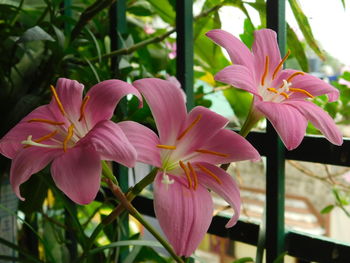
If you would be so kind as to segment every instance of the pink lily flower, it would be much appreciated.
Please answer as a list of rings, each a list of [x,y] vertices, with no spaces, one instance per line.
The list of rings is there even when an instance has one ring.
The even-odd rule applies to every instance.
[[[154,198],[155,212],[161,227],[169,241],[178,255],[189,257],[197,247],[208,229],[213,215],[213,204],[210,192],[206,189],[211,189],[225,199],[232,207],[235,213],[225,227],[231,227],[236,223],[240,213],[240,198],[238,186],[230,175],[216,165],[235,161],[248,160],[259,160],[260,156],[253,146],[241,136],[232,131],[224,129],[229,120],[203,107],[196,107],[187,114],[183,93],[178,86],[169,81],[151,78],[138,80],[133,83],[145,98],[150,107],[158,129],[159,137],[151,130],[137,123],[128,121],[119,123],[138,152],[138,160],[159,168],[154,184]]]
[[[51,85],[52,97],[50,104],[39,107],[25,117],[0,140],[0,153],[12,160],[10,175],[10,180],[13,190],[20,199],[24,200],[20,193],[20,185],[29,179],[31,175],[43,169],[52,161],[51,170],[52,177],[58,188],[62,190],[70,199],[79,204],[86,204],[93,201],[100,187],[101,167],[101,160],[108,160],[115,161],[130,167],[134,165],[137,157],[136,150],[130,143],[124,133],[118,125],[109,120],[112,116],[116,105],[123,96],[132,93],[142,100],[141,94],[131,85],[119,80],[106,80],[92,87],[82,100],[84,86],[76,81],[60,78],[57,83],[57,90]]]
[[[339,91],[327,83],[318,78],[300,71],[288,69],[282,69],[283,65],[290,53],[288,52],[285,57],[281,60],[276,34],[273,30],[265,29],[255,31],[255,39],[251,51],[238,39],[229,33],[219,29],[208,31],[206,35],[219,45],[226,49],[233,64],[225,68],[216,74],[215,79],[222,82],[247,91],[254,95],[250,116],[254,123],[264,116],[271,122],[287,148],[291,150],[297,147],[301,142],[304,136],[308,120],[321,131],[330,142],[337,145],[341,145],[343,140],[341,133],[328,113],[306,99],[324,94],[328,95],[329,101],[334,101],[338,99]]]

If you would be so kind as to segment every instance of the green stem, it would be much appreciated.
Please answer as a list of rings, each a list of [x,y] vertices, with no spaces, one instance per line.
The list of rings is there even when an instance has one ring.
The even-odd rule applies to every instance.
[[[240,131],[240,135],[244,137],[246,137],[249,133],[250,131],[257,123],[263,116],[261,113],[257,112],[254,108],[253,102],[252,101],[251,107],[246,120],[245,121]]]
[[[102,161],[102,175],[107,178],[111,180],[114,184],[118,185],[118,182],[113,172],[109,166],[106,162],[107,161]]]
[[[129,213],[131,215],[141,223],[163,246],[173,258],[176,262],[180,263],[184,263],[184,262],[181,258],[177,256],[170,244],[155,230],[152,225],[148,223],[132,204],[130,202],[122,191],[119,186],[115,185],[114,185],[112,181],[107,179],[107,182],[110,188],[121,203],[124,207]]]

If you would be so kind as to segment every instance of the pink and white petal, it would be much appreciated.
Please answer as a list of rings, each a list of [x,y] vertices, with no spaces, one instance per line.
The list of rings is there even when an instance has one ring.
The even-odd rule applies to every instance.
[[[282,140],[288,150],[292,150],[296,148],[301,142],[304,136],[307,125],[307,120],[301,112],[297,109],[286,103],[263,102],[259,103],[256,103],[255,106],[259,111],[263,113],[266,117],[272,124]]]
[[[258,91],[258,85],[255,81],[254,77],[252,73],[249,69],[244,66],[238,65],[232,65],[226,67],[215,75],[215,80],[218,81],[225,83],[237,88],[242,89],[251,93],[261,98],[261,97]]]
[[[208,141],[202,145],[200,149],[222,154],[227,156],[222,156],[214,154],[208,153],[200,153],[195,157],[191,159],[191,161],[198,162],[205,162],[213,164],[220,164],[233,162],[246,160],[250,160],[257,161],[261,159],[260,155],[258,152],[245,138],[231,130],[224,129],[221,130],[214,136]]]
[[[195,150],[199,148],[208,141],[214,136],[222,129],[226,126],[229,121],[224,117],[212,111],[207,108],[200,106],[198,106],[193,109],[189,113],[186,120],[182,130],[178,135],[178,139],[176,151],[171,156],[176,159],[191,153]],[[192,127],[187,132],[186,131],[187,127]]]
[[[10,182],[14,191],[20,200],[24,200],[20,193],[20,185],[29,179],[31,175],[36,173],[43,169],[55,158],[64,153],[61,149],[54,149],[38,147],[33,146],[31,147],[25,148],[17,152],[16,156],[14,157],[11,165],[10,176]]]
[[[182,129],[186,116],[187,111],[183,94],[179,87],[168,81],[154,78],[148,78],[146,79],[141,79],[134,82],[133,84],[142,94],[145,98],[151,110],[156,123],[159,134],[160,140],[163,144],[173,145],[175,143],[178,133]]]
[[[293,78],[291,87],[296,88],[302,89],[308,92],[314,96],[318,96],[320,95],[327,94],[328,98],[330,102],[337,100],[339,97],[339,90],[335,88],[323,80],[309,74],[305,74],[303,75],[299,75],[294,78]],[[292,98],[296,98],[304,96],[302,94],[302,93],[297,92],[299,93],[294,93]]]
[[[82,103],[82,99],[84,87],[84,85],[80,83],[75,80],[72,80],[64,78],[59,78],[56,85],[56,90],[58,97],[61,102],[65,112],[70,118],[75,120],[79,119],[80,115],[80,108]],[[50,103],[49,106],[53,113],[59,118],[63,117],[61,112],[55,99],[53,97]]]
[[[206,36],[222,47],[225,48],[228,53],[233,64],[245,66],[249,71],[254,72],[254,59],[252,54],[250,50],[237,38],[231,34],[223,30],[219,29],[215,29],[206,33]]]
[[[169,185],[162,183],[162,173],[159,173],[155,178],[154,201],[156,216],[162,229],[171,245],[172,245],[177,255],[188,257],[195,251],[208,229],[212,219],[213,209],[213,203],[210,194],[206,188],[199,186],[196,190],[190,189],[186,186],[181,178],[174,178],[174,183]]]
[[[160,149],[156,146],[160,144],[158,136],[150,129],[138,123],[131,121],[124,121],[117,124],[123,131],[125,135],[130,142],[136,150],[137,154],[137,161],[152,165],[156,167],[161,167]]]
[[[91,148],[87,147],[75,147],[70,149],[64,154],[54,160],[51,166],[51,173],[54,181],[58,188],[68,196],[73,202],[80,204],[87,204],[94,200],[100,188],[101,166],[101,162],[99,154]]]
[[[256,73],[255,77],[260,81],[265,70],[266,56],[270,57],[269,58],[268,76],[272,77],[273,73],[280,62],[281,58],[280,52],[277,41],[277,35],[273,30],[269,29],[262,29],[254,32],[254,36],[255,38],[252,47],[252,51],[254,55],[255,63],[255,73]]]
[[[327,112],[326,112],[321,108],[317,106],[313,103],[308,101],[294,101],[289,103],[290,105],[300,111],[305,117],[308,120],[318,129],[321,131],[330,142],[336,145],[341,145],[343,142],[343,140],[341,132]]]
[[[54,131],[56,127],[55,126],[37,122],[28,122],[29,120],[36,119],[44,119],[55,120],[51,113],[48,109],[47,105],[39,107],[30,113],[25,117],[15,126],[7,133],[4,136],[0,141],[0,153],[8,158],[12,159],[16,156],[17,151],[23,149],[23,144],[20,143],[27,139],[31,135],[33,139],[37,139],[50,133]]]
[[[100,159],[103,160],[114,161],[122,164],[128,167],[134,167],[137,157],[136,151],[134,147],[127,138],[122,130],[119,125],[109,120],[104,120],[106,121],[101,121],[95,125],[93,129],[80,141],[79,140],[79,145],[84,145],[93,147],[96,152],[100,154]]]
[[[92,127],[98,122],[102,120],[107,120],[111,118],[118,103],[123,97],[129,94],[133,94],[139,99],[141,108],[142,104],[142,99],[141,95],[135,87],[128,83],[120,80],[112,79],[114,80],[106,80],[99,83],[95,85],[87,92],[86,96],[89,96],[89,99],[86,105],[85,110],[85,117],[90,127]]]
[[[214,165],[204,162],[200,162],[202,163],[197,163],[203,166],[218,177],[220,181],[220,183],[212,177],[205,173],[200,170],[196,169],[198,177],[199,184],[212,190],[224,199],[234,210],[234,215],[229,221],[226,225],[227,228],[231,227],[235,225],[239,217],[240,213],[241,202],[239,188],[237,184],[231,175],[230,175],[222,169]],[[192,164],[196,167],[196,163]]]

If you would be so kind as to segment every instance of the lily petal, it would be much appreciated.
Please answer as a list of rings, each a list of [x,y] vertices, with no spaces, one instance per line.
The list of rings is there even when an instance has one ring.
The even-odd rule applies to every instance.
[[[174,183],[170,185],[162,183],[162,173],[159,173],[155,179],[154,199],[155,211],[158,220],[161,227],[170,243],[178,255],[188,257],[195,251],[208,229],[212,218],[213,208],[212,198],[207,189],[199,185],[196,190],[192,190],[188,189],[184,181],[180,178],[174,176]]]
[[[108,120],[102,121],[96,124],[92,130],[79,142],[79,145],[86,144],[87,146],[90,145],[100,154],[102,160],[109,160],[117,162],[122,164],[128,167],[133,167],[135,164],[137,158],[137,154],[135,149],[132,144],[131,144],[118,124]]]
[[[256,78],[260,80],[265,70],[266,56],[270,57],[269,58],[268,76],[272,76],[276,68],[281,61],[280,51],[278,46],[276,33],[270,29],[262,29],[254,32],[254,40],[252,48],[252,51],[254,55],[255,62],[255,66]]]
[[[151,110],[156,123],[159,134],[160,140],[163,144],[167,144],[171,145],[175,143],[177,136],[182,128],[183,123],[186,117],[186,107],[183,94],[179,88],[171,82],[165,80],[153,78],[146,79],[141,79],[134,82],[133,84],[142,94],[145,98]]]
[[[70,199],[79,204],[87,204],[94,200],[98,192],[100,185],[101,165],[101,161],[98,153],[91,148],[87,147],[75,147],[70,149],[64,154],[54,160],[51,166],[51,173],[57,187],[65,193]]]
[[[156,167],[161,167],[160,150],[157,146],[160,142],[158,136],[150,129],[138,123],[131,121],[124,121],[117,124],[123,131],[130,142],[135,148],[137,152],[137,161],[152,165]]]
[[[29,135],[32,135],[33,139],[40,138],[46,135],[55,130],[55,126],[43,123],[37,122],[28,122],[29,120],[36,119],[47,119],[51,120],[56,121],[55,117],[52,114],[47,105],[37,108],[22,119],[20,123],[13,127],[0,141],[0,153],[8,158],[12,159],[16,156],[17,151],[23,149],[21,142],[27,139]]]
[[[31,175],[37,173],[48,165],[52,160],[64,152],[61,150],[44,148],[32,146],[19,151],[18,152],[15,157],[12,161],[10,173],[10,182],[14,191],[20,200],[24,201],[24,198],[21,196],[19,187],[23,183],[29,179]]]
[[[335,88],[323,80],[309,74],[305,74],[303,75],[299,75],[295,77],[292,81],[293,88],[297,88],[305,90],[314,96],[318,96],[320,95],[327,94],[328,98],[330,102],[337,100],[339,97],[339,90]],[[294,93],[293,96],[298,95],[298,93]],[[300,92],[298,96],[301,96]]]
[[[193,152],[194,151],[202,146],[206,141],[210,140],[221,130],[226,126],[229,121],[224,117],[212,111],[207,108],[201,106],[197,106],[188,114],[183,130],[182,129],[178,136],[177,149],[172,155],[172,158],[176,159]],[[191,127],[191,129],[186,132],[187,127]],[[207,128],[210,127],[210,129]]]
[[[251,93],[261,98],[262,100],[262,98],[258,91],[257,86],[255,82],[254,77],[249,69],[244,66],[238,65],[232,65],[226,67],[215,75],[215,80],[225,83],[237,88],[242,89]]]
[[[308,101],[293,101],[290,105],[300,111],[304,115],[306,119],[310,121],[315,127],[321,131],[330,142],[336,145],[342,145],[343,141],[342,135],[339,129],[334,122],[334,120],[330,117],[328,113],[313,103]]]
[[[200,171],[197,172],[198,178],[199,183],[208,188],[212,190],[223,198],[233,208],[235,213],[233,217],[229,221],[226,225],[227,228],[234,226],[239,218],[241,202],[239,188],[234,179],[227,173],[222,169],[214,165],[207,163],[198,163],[206,168],[218,177],[221,183],[218,183],[215,179]]]
[[[272,124],[284,143],[287,149],[290,150],[295,149],[301,142],[304,136],[307,125],[307,121],[303,114],[301,114],[299,110],[286,103],[263,102],[259,103],[256,103],[255,106],[258,110],[262,112]]]
[[[141,95],[137,90],[137,89],[130,84],[120,80],[107,80],[99,83],[93,86],[86,94],[89,98],[85,108],[85,115],[86,119],[92,128],[98,121],[110,119],[113,115],[116,106],[120,100],[120,99],[129,94],[133,94],[139,99],[141,108],[142,104],[142,99]]]
[[[215,29],[206,33],[206,36],[213,40],[217,44],[226,49],[228,53],[233,64],[238,64],[247,67],[250,71],[254,72],[254,59],[252,54],[248,48],[237,38],[231,34],[223,30],[219,29]]]
[[[63,108],[67,115],[73,119],[78,119],[80,115],[80,109],[82,101],[82,97],[84,88],[84,85],[74,80],[63,78],[59,78],[56,85],[56,91],[59,99],[62,104]],[[49,105],[50,108],[56,117],[60,118],[63,117],[61,112],[55,99],[53,97]]]
[[[212,151],[212,152],[222,154],[228,156],[221,156],[219,155],[202,153],[190,160],[197,162],[206,162],[214,164],[218,164],[227,163],[245,160],[250,160],[257,161],[261,159],[260,155],[256,149],[243,137],[233,131],[224,129],[220,131],[213,137],[208,141],[205,144],[201,145],[201,149]]]

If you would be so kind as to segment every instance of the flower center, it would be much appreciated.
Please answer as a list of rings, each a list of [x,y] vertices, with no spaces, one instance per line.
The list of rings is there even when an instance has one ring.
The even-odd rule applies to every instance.
[[[191,160],[201,154],[205,154],[218,156],[224,158],[229,157],[229,154],[223,153],[201,148],[197,149],[190,153],[185,156],[179,157],[173,157],[178,156],[175,151],[179,151],[179,148],[183,148],[180,144],[182,139],[190,132],[201,119],[202,115],[199,114],[187,128],[183,130],[177,138],[175,145],[168,145],[160,144],[155,147],[162,149],[165,152],[162,152],[162,164],[163,178],[162,183],[169,185],[175,182],[169,178],[168,172],[177,169],[172,175],[179,173],[178,169],[182,170],[181,174],[184,174],[188,184],[188,188],[191,189],[196,190],[198,186],[198,177],[196,171],[200,171],[208,175],[221,184],[220,179],[212,172],[208,169],[202,165],[195,163],[197,164],[192,165]]]
[[[292,94],[296,92],[301,93],[308,97],[313,98],[315,97],[307,91],[299,88],[295,88],[291,87],[293,78],[299,75],[304,75],[304,72],[298,71],[290,75],[287,79],[283,79],[281,83],[278,88],[272,86],[272,84],[275,86],[272,82],[275,80],[278,74],[282,68],[284,63],[287,59],[290,54],[289,49],[287,53],[284,57],[276,67],[271,75],[268,79],[269,71],[269,62],[270,64],[269,56],[266,56],[265,60],[264,69],[260,82],[259,90],[259,94],[262,96],[264,101],[281,102],[289,98]]]
[[[90,98],[89,96],[86,96],[83,101],[80,108],[80,116],[77,122],[73,119],[68,116],[58,95],[54,87],[51,84],[50,88],[54,99],[62,116],[66,119],[69,124],[68,128],[65,122],[59,122],[54,120],[35,118],[28,120],[29,123],[35,122],[42,123],[49,125],[54,127],[54,130],[46,135],[36,139],[33,139],[33,135],[29,135],[26,140],[21,142],[25,148],[32,146],[42,147],[47,148],[55,148],[57,149],[62,148],[65,153],[68,148],[72,148],[81,138],[85,136],[87,128],[83,128],[77,129],[84,124],[80,122],[85,119],[85,111],[86,105]],[[40,143],[46,140],[46,144]]]

